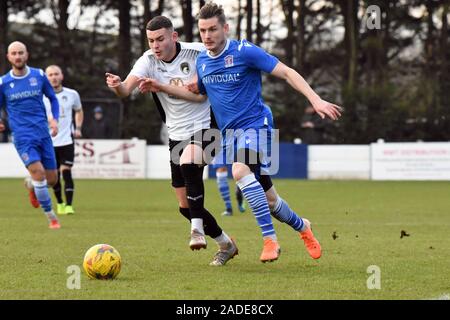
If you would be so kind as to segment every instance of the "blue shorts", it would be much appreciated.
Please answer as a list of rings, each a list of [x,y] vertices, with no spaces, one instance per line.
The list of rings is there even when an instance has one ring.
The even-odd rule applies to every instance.
[[[261,174],[269,175],[276,174],[279,168],[279,149],[277,136],[275,134],[275,130],[269,126],[257,129],[239,129],[232,131],[227,131],[223,140],[223,144],[222,155],[219,163],[225,163],[229,164],[235,162],[239,162],[244,163],[250,166],[256,166],[261,170]]]
[[[56,159],[53,145],[52,140],[49,135],[49,137],[34,139],[28,139],[18,140],[14,139],[14,144],[17,151],[25,166],[27,167],[31,164],[35,162],[40,161],[43,165],[46,170],[53,170],[57,169]]]
[[[218,152],[213,159],[210,164],[211,167],[215,169],[221,168],[223,167],[227,167],[226,159],[224,156],[225,154],[224,149],[225,148],[221,147]]]

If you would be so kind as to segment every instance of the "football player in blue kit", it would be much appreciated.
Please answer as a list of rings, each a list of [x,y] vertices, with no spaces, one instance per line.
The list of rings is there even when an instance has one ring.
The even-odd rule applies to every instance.
[[[293,88],[307,98],[317,113],[323,118],[327,117],[336,121],[341,115],[342,109],[338,106],[321,99],[319,95],[309,86],[302,76],[259,47],[245,40],[240,41],[226,39],[229,28],[222,7],[210,1],[200,10],[198,25],[202,41],[206,48],[197,58],[197,66],[198,82],[186,88],[160,84],[156,81],[148,82],[148,90],[160,90],[184,99],[199,99],[194,94],[207,95],[219,128],[222,132],[224,149],[227,150],[227,161],[232,163],[232,174],[254,214],[262,233],[264,244],[260,258],[261,262],[270,262],[278,259],[281,252],[273,225],[271,215],[280,221],[289,225],[300,235],[310,256],[314,259],[320,258],[322,253],[320,244],[313,234],[309,220],[300,217],[277,193],[270,178],[276,168],[276,155],[274,151],[274,130],[270,123],[271,111],[264,103],[261,92],[262,88],[261,72],[263,71],[284,80]]]
[[[53,186],[57,180],[56,161],[51,136],[55,136],[58,131],[59,105],[53,89],[48,80],[43,70],[27,66],[28,54],[26,46],[22,42],[14,41],[8,47],[7,58],[13,68],[0,78],[0,108],[6,107],[15,147],[19,155],[31,176],[30,194],[36,198],[31,202],[35,208],[41,206],[49,222],[49,229],[60,229],[59,222],[52,208],[51,198],[48,189],[48,185]],[[43,99],[43,94],[50,100],[53,119],[48,121]],[[0,130],[4,129],[0,118]],[[50,136],[49,125],[51,132]]]

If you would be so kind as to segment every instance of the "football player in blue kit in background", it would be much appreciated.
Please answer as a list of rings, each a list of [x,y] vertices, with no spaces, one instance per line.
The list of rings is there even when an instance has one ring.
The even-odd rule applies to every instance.
[[[59,222],[52,208],[51,198],[47,186],[53,186],[57,181],[56,160],[51,137],[49,131],[50,126],[51,135],[55,136],[58,131],[59,104],[54,92],[43,70],[27,66],[28,54],[26,46],[18,40],[8,45],[7,58],[13,68],[0,78],[0,110],[5,105],[8,116],[10,128],[12,132],[14,145],[19,155],[31,176],[31,182],[28,186],[30,193],[30,199],[34,208],[41,206],[49,222],[49,229],[60,229]],[[48,121],[43,99],[43,94],[50,100],[53,119]],[[5,129],[0,119],[0,131]]]

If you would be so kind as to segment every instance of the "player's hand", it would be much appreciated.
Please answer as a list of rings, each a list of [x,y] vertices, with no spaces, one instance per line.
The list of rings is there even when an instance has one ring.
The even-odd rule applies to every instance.
[[[323,120],[327,115],[330,119],[334,120],[338,120],[341,115],[341,113],[343,110],[341,107],[321,99],[317,102],[312,104],[312,105],[314,109],[320,116]]]
[[[188,83],[186,86],[187,89],[192,92],[196,94],[197,94],[201,93],[199,92],[198,83],[196,82],[191,82],[193,83]]]
[[[161,85],[157,80],[150,78],[141,78],[137,81],[139,82],[139,86],[138,87],[141,93],[154,92],[160,92],[161,90]]]
[[[106,79],[106,83],[109,88],[116,88],[122,84],[121,79],[119,76],[109,73],[105,73]]]
[[[77,138],[81,138],[82,136],[82,134],[81,130],[82,129],[76,128],[74,132],[74,137]]]
[[[3,132],[6,128],[2,121],[0,119],[0,132]]]
[[[50,121],[49,119],[49,125],[51,132],[51,136],[54,137],[58,134],[58,124],[56,120],[55,119],[51,119]]]

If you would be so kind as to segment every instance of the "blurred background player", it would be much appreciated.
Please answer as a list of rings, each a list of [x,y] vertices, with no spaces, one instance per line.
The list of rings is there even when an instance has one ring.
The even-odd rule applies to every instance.
[[[74,184],[71,169],[74,163],[74,142],[73,138],[82,138],[83,111],[82,106],[78,92],[72,89],[63,86],[64,75],[60,67],[56,65],[51,65],[46,68],[46,74],[48,79],[54,90],[60,106],[58,128],[58,134],[54,137],[52,137],[57,164],[58,174],[58,178],[57,182],[53,187],[54,193],[57,200],[57,214],[72,214],[75,212],[72,205],[74,193]],[[49,119],[51,118],[51,104],[49,100],[44,97],[44,101]],[[63,200],[62,193],[61,176],[63,177],[64,185],[65,203]],[[73,117],[75,121],[75,130],[73,127]]]
[[[227,166],[220,163],[216,163],[218,158],[215,156],[211,164],[216,171],[216,181],[220,195],[225,205],[225,210],[222,214],[222,216],[229,216],[233,215],[232,200],[231,202],[230,190],[228,182],[228,170]],[[237,199],[238,208],[241,213],[245,212],[245,206],[242,193],[238,186],[236,185],[235,191],[236,201]]]
[[[233,240],[221,229],[216,220],[204,206],[204,183],[202,178],[204,169],[204,156],[203,151],[211,142],[203,139],[203,132],[210,128],[210,103],[204,98],[195,102],[191,102],[171,96],[163,92],[156,92],[153,96],[163,120],[168,126],[170,159],[172,182],[179,205],[179,211],[183,216],[191,221],[191,236],[189,245],[192,250],[198,250],[207,246],[205,235],[209,236],[215,240],[219,248],[210,265],[221,266],[236,255],[238,250]],[[142,92],[148,92],[147,87],[149,78],[155,78],[165,84],[173,83],[182,84],[196,79],[195,64],[196,57],[204,48],[201,43],[187,43],[178,41],[178,35],[174,30],[172,23],[167,17],[158,16],[150,20],[146,27],[146,32],[150,50],[146,51],[136,62],[126,79],[122,82],[119,76],[106,72],[106,82],[109,88],[119,97],[126,97],[138,86]]]
[[[58,131],[59,105],[53,89],[45,75],[43,70],[27,67],[28,54],[26,46],[22,42],[15,41],[8,46],[7,58],[13,69],[0,78],[0,110],[5,104],[13,139],[14,145],[19,155],[31,176],[31,182],[26,184],[29,190],[32,205],[36,208],[41,206],[49,222],[49,228],[54,229],[60,228],[60,224],[52,208],[51,198],[48,189],[48,185],[53,186],[57,180],[56,160],[49,130],[50,125],[51,136],[56,136]],[[45,107],[43,101],[43,95],[47,96],[51,104],[52,119],[48,122]],[[4,130],[4,126],[0,123],[0,131]]]

